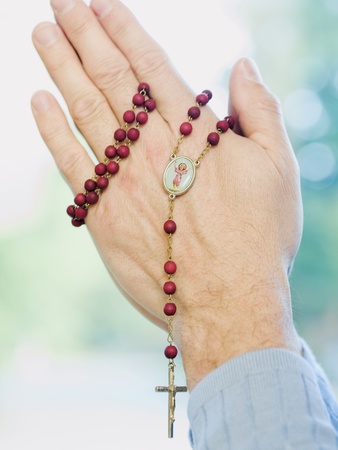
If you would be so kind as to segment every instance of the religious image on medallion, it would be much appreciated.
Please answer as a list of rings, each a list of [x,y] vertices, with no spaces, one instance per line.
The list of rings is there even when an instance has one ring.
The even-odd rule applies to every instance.
[[[164,186],[167,191],[172,194],[177,195],[181,195],[185,193],[191,186],[194,180],[195,176],[195,165],[193,161],[187,157],[183,156],[174,158],[167,166],[164,172],[163,179]]]

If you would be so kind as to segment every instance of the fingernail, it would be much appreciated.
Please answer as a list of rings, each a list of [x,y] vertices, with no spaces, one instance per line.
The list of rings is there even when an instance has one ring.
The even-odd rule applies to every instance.
[[[38,26],[34,32],[34,36],[37,41],[42,45],[44,46],[48,46],[56,42],[59,37],[59,31],[55,24],[46,24],[44,25]]]
[[[58,13],[64,13],[69,11],[73,8],[75,4],[75,0],[51,0],[51,5],[54,11]]]
[[[245,58],[242,62],[242,67],[244,71],[245,76],[248,80],[256,82],[263,84],[263,80],[261,74],[257,65],[255,61],[249,58]]]
[[[32,96],[31,103],[32,107],[36,112],[41,113],[45,112],[46,111],[51,107],[51,103],[49,95],[44,91],[38,91]]]
[[[100,19],[104,18],[105,17],[110,13],[113,8],[113,0],[91,0],[91,1],[90,5],[96,16]]]

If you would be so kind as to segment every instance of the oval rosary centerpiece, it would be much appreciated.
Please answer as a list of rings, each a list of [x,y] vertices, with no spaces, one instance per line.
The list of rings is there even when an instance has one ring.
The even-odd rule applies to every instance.
[[[181,156],[173,159],[167,166],[164,172],[163,177],[163,183],[165,188],[170,194],[174,194],[176,196],[181,195],[188,191],[192,185],[194,181],[196,172],[196,168],[194,162],[190,158],[185,156]]]

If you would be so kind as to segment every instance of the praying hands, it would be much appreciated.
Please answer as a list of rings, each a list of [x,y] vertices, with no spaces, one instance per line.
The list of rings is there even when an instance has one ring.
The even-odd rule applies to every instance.
[[[278,348],[301,360],[301,344],[293,324],[288,277],[300,244],[302,229],[302,208],[298,164],[285,130],[279,102],[265,85],[254,62],[244,57],[233,66],[229,87],[229,112],[224,104],[224,116],[232,115],[236,123],[233,130],[219,131],[218,145],[209,145],[207,154],[196,170],[196,179],[187,193],[170,198],[175,205],[174,218],[178,228],[172,236],[172,258],[178,266],[173,279],[178,289],[172,295],[162,291],[167,278],[162,266],[167,260],[167,237],[173,233],[163,231],[163,225],[168,219],[168,194],[163,186],[163,174],[182,132],[181,123],[191,123],[192,131],[186,134],[179,148],[180,154],[194,162],[207,145],[209,133],[216,132],[218,119],[208,105],[199,104],[200,116],[189,121],[187,111],[196,104],[195,95],[176,73],[163,51],[143,29],[128,9],[118,0],[92,0],[90,8],[81,0],[51,0],[57,23],[40,23],[33,32],[33,42],[50,75],[64,98],[75,124],[89,145],[98,161],[104,161],[106,147],[114,144],[113,132],[124,125],[124,112],[132,109],[132,100],[140,83],[149,83],[150,89],[146,98],[156,99],[156,109],[148,112],[147,122],[138,126],[141,135],[130,144],[130,155],[118,158],[119,170],[109,180],[109,186],[101,192],[99,201],[88,208],[85,223],[112,278],[129,301],[146,317],[158,326],[167,329],[168,318],[163,309],[168,299],[173,300],[178,309],[172,320],[172,338],[180,350],[190,391],[222,365],[249,352]],[[40,133],[74,194],[84,191],[84,182],[95,174],[95,165],[74,134],[60,106],[51,93],[39,90],[32,98],[32,108]],[[215,450],[228,447],[209,446]],[[192,175],[190,169],[183,177]]]

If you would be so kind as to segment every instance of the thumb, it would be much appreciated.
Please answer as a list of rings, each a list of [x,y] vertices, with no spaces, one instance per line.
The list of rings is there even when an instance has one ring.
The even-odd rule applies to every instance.
[[[241,58],[234,66],[231,74],[230,81],[229,112],[236,118],[243,135],[265,148],[277,151],[287,152],[293,152],[285,129],[280,102],[263,83],[262,77],[255,62],[248,58]]]

